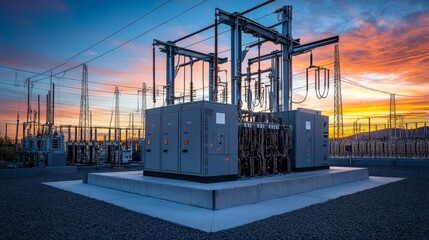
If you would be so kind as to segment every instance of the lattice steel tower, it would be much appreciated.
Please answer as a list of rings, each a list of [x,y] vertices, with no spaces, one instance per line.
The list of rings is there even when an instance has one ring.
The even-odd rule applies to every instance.
[[[88,69],[86,64],[83,64],[82,80],[81,87],[80,111],[79,120],[79,128],[80,126],[82,132],[80,141],[81,140],[86,141],[87,128],[89,127],[89,106],[88,85]]]
[[[343,137],[344,136],[343,127],[343,113],[342,104],[341,83],[340,61],[339,51],[339,47],[336,43],[335,48],[334,77],[334,139],[339,139]]]
[[[390,137],[396,137],[396,127],[397,129],[396,122],[396,105],[395,94],[390,94],[390,106],[389,121]]]
[[[116,85],[114,92],[115,96],[115,112],[114,125],[115,129],[119,129],[120,128],[120,124],[119,115],[120,117],[119,108],[119,96],[120,94],[119,89]]]

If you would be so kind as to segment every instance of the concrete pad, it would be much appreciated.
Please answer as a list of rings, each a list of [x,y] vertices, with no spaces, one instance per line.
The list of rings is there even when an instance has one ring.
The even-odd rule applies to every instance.
[[[83,183],[81,180],[74,181],[54,182],[44,183],[44,184],[99,200],[109,203],[140,213],[192,228],[208,232],[215,232],[236,227],[273,216],[300,209],[311,205],[325,202],[336,198],[401,180],[404,178],[373,177],[362,180],[348,183],[289,196],[236,207],[218,210],[213,210],[144,196],[137,194],[120,191]]]
[[[364,168],[336,167],[330,169],[307,172],[274,175],[235,181],[212,183],[203,183],[172,179],[143,176],[141,171],[109,173],[92,173],[88,175],[87,183],[117,190],[140,194],[144,196],[152,197],[214,210],[235,207],[248,204],[252,204],[264,201],[319,189],[368,178],[368,169]]]

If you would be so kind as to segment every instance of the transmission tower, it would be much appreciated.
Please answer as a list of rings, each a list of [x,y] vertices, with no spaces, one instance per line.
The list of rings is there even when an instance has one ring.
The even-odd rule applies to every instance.
[[[116,85],[114,92],[115,96],[115,112],[114,123],[115,123],[114,125],[115,129],[119,129],[120,125],[119,116],[120,116],[119,111],[119,96],[120,94],[119,89]]]
[[[390,108],[389,121],[390,137],[393,138],[391,137],[395,138],[396,136],[396,127],[397,129],[396,122],[396,105],[395,94],[390,94]]]
[[[79,128],[80,126],[82,132],[80,141],[81,140],[86,141],[87,128],[89,127],[89,107],[88,86],[88,72],[87,65],[83,64],[82,80],[81,87],[81,94],[79,122]]]
[[[343,113],[342,104],[341,83],[340,61],[339,51],[339,47],[336,43],[335,48],[334,77],[334,139],[339,139],[343,137]]]

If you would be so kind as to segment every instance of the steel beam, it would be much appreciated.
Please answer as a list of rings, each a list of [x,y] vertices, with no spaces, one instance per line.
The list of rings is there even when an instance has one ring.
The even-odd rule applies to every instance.
[[[184,36],[174,41],[171,42],[176,43],[183,40],[193,36],[209,29],[215,26],[215,24],[211,24],[211,25],[205,27],[194,32]],[[276,1],[274,0],[268,0],[258,5],[244,11],[239,14],[244,15],[257,9],[270,3]]]
[[[232,27],[238,25],[242,28],[243,32],[254,35],[256,37],[260,37],[267,40],[272,41],[270,42],[285,44],[289,42],[287,38],[281,34],[274,30],[264,26],[254,21],[242,16],[238,13],[229,13],[225,11],[220,9],[216,9],[216,13],[218,17],[220,23],[226,24]]]
[[[294,55],[298,55],[306,52],[313,49],[331,44],[336,43],[339,41],[339,36],[335,36],[324,39],[297,46],[292,49],[292,54]]]
[[[250,71],[250,76],[258,75],[259,73],[263,73],[270,72],[274,69],[270,68],[265,68],[267,69],[263,69],[260,71],[255,72],[251,72]],[[243,72],[242,77],[247,76],[249,75],[249,73],[244,73]]]
[[[154,40],[153,44],[156,45],[161,46],[164,48],[160,48],[161,52],[167,53],[169,48],[171,48],[175,56],[176,55],[180,55],[192,58],[196,58],[200,60],[206,61],[208,62],[213,61],[215,55],[211,54],[207,54],[192,50],[184,48],[174,45],[174,43],[170,42],[163,42],[159,40],[155,39]],[[227,62],[228,58],[218,58],[218,63],[221,64]]]
[[[259,57],[249,58],[248,61],[248,65],[252,65],[252,64],[257,62],[259,61],[263,61],[272,59],[273,57],[280,56],[282,55],[281,51],[277,50],[276,50],[272,52],[264,55],[262,55]]]
[[[306,52],[318,47],[320,47],[334,43],[338,42],[339,41],[339,37],[338,36],[334,36],[328,38],[300,45],[295,43],[299,43],[300,39],[295,39],[293,43],[294,43],[294,46],[292,50],[293,55],[298,55]],[[276,56],[282,56],[281,51],[277,50],[273,51],[273,52],[263,55],[259,57],[249,58],[248,60],[248,64],[251,64],[250,65],[259,61],[263,61],[268,60]]]

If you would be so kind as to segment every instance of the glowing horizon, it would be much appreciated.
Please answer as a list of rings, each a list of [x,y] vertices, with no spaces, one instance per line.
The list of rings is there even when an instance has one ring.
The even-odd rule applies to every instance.
[[[382,126],[388,122],[390,93],[396,94],[396,112],[404,123],[429,122],[429,80],[429,3],[422,0],[411,3],[404,1],[394,1],[383,3],[358,3],[351,1],[318,3],[294,1],[290,3],[294,8],[293,37],[298,38],[304,43],[335,35],[341,36],[339,42],[341,65],[343,109],[345,132],[348,136],[356,119],[373,118],[373,124]],[[50,79],[49,74],[33,77],[39,73],[61,64],[67,59],[160,5],[158,1],[141,2],[137,1],[126,5],[108,1],[103,7],[93,3],[83,3],[58,0],[48,0],[38,4],[29,1],[25,4],[10,2],[0,3],[3,36],[0,37],[0,71],[0,137],[5,134],[5,124],[8,124],[8,137],[14,136],[17,113],[20,115],[20,124],[26,120],[27,89],[24,83],[28,77],[33,81],[31,108],[37,112],[37,95],[41,96],[41,122],[45,121],[45,101]],[[114,89],[117,84],[120,90],[120,121],[123,128],[129,127],[129,115],[135,114],[135,125],[141,126],[137,103],[141,103],[141,88],[143,82],[147,84],[147,108],[158,107],[163,105],[162,94],[165,83],[165,56],[156,49],[156,104],[152,104],[152,39],[165,41],[174,40],[213,23],[215,6],[231,12],[244,10],[259,4],[257,0],[250,1],[206,2],[185,14],[112,52],[88,63],[89,75],[89,102],[94,126],[108,127],[114,105]],[[153,14],[69,61],[53,71],[54,74],[98,56],[139,35],[198,3],[178,0],[166,5]],[[78,125],[79,118],[81,66],[51,78],[56,85],[56,104],[55,113],[56,125]],[[298,101],[305,98],[305,69],[309,63],[309,54],[304,54],[293,58],[293,100]],[[293,110],[300,107],[320,110],[331,118],[329,123],[333,125],[333,84],[331,84],[329,96],[321,101],[315,97],[314,88],[310,85],[307,100],[301,104],[293,104]],[[208,53],[213,52],[213,39],[204,40],[213,36],[213,31],[209,30],[177,44],[185,46],[195,43],[190,49]],[[198,99],[208,99],[208,64],[204,65],[204,93],[202,79],[202,65],[199,61],[193,68],[193,79]],[[277,22],[276,14],[264,16],[287,3],[277,1],[249,14],[248,17],[267,26]],[[333,77],[334,45],[313,50],[314,64],[328,66]],[[190,68],[186,66],[186,79],[181,68],[176,77],[176,97],[181,95],[186,87],[185,93],[189,95]],[[220,57],[230,57],[229,46],[229,31],[219,36]],[[229,62],[219,66],[228,72],[218,73],[222,81],[230,81]],[[264,44],[260,52],[267,53],[280,48],[273,44]],[[243,43],[258,40],[243,33]],[[251,49],[247,57],[257,57],[257,49]],[[228,31],[229,27],[221,25],[218,32]],[[256,109],[265,110],[265,105]],[[265,68],[268,62],[260,64]],[[267,73],[262,75],[265,82]],[[331,127],[330,138],[334,134]],[[182,58],[175,60],[183,62]]]

